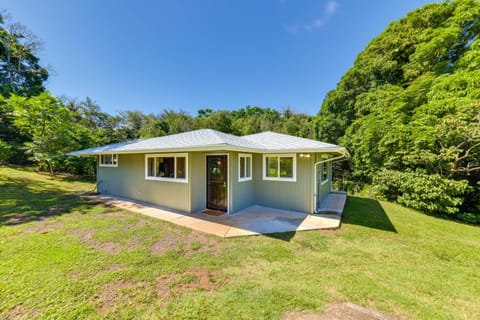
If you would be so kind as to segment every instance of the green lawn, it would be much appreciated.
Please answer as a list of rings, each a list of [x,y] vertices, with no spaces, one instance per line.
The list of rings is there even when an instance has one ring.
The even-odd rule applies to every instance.
[[[213,318],[236,319],[281,318],[290,311],[301,310],[320,312],[332,303],[347,301],[384,312],[397,317],[427,319],[472,319],[480,316],[480,228],[428,216],[395,204],[356,197],[349,197],[341,228],[337,231],[292,233],[267,236],[222,239],[206,235],[137,214],[80,199],[74,193],[92,191],[93,184],[63,177],[54,178],[25,170],[0,167],[0,318],[112,318]]]

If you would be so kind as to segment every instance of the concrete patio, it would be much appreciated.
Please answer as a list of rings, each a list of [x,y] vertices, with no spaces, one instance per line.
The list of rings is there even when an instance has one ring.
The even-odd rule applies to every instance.
[[[254,205],[233,214],[226,214],[219,216],[213,216],[202,213],[191,214],[166,208],[159,206],[130,199],[101,194],[96,195],[88,195],[84,197],[110,205],[135,212],[155,218],[166,221],[198,231],[216,235],[222,237],[233,237],[310,230],[333,229],[339,228],[341,221],[341,216],[346,197],[345,194],[341,211],[334,214],[317,214],[313,215],[297,212],[270,208]]]
[[[343,191],[331,191],[318,205],[317,213],[328,213],[326,212],[333,213],[342,214],[343,212],[347,196],[347,193]]]

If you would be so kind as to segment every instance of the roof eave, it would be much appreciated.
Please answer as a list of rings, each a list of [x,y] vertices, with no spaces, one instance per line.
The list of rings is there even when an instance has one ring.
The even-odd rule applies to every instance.
[[[247,152],[268,154],[277,153],[328,153],[326,152],[344,153],[347,157],[346,149],[342,147],[315,148],[293,149],[267,149],[233,146],[226,144],[222,144],[218,145],[212,145],[207,147],[203,146],[196,147],[174,148],[165,148],[129,150],[125,151],[119,150],[107,150],[86,152],[78,151],[69,153],[66,155],[77,156],[92,156],[104,154],[131,154],[158,153],[204,151],[228,151]]]
[[[314,148],[294,149],[271,149],[259,151],[259,153],[327,153],[331,152],[340,153],[345,153],[345,148],[341,147],[331,148],[333,147],[330,147],[326,148]]]
[[[259,152],[259,148],[254,148],[233,146],[226,144],[216,144],[218,145],[203,146],[199,146],[180,148],[162,148],[148,149],[126,150],[112,150],[90,151],[85,152],[79,151],[71,152],[66,155],[79,156],[91,156],[105,154],[126,154],[161,153],[178,152],[201,151],[218,151],[225,150],[230,151],[253,152]]]

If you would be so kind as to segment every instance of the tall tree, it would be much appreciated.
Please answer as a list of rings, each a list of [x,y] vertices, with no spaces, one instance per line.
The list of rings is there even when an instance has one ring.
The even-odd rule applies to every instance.
[[[32,140],[24,143],[27,152],[33,161],[37,162],[40,166],[45,167],[53,174],[56,163],[65,153],[75,147],[71,145],[74,133],[74,129],[71,112],[61,104],[60,100],[52,96],[49,93],[45,92],[36,97],[29,98],[17,96],[12,96],[8,101],[15,112],[16,116],[13,124],[23,133],[31,137]]]
[[[194,120],[195,124],[195,128],[201,129],[204,128],[208,128],[227,133],[232,133],[232,124],[233,118],[231,112],[224,110],[220,110],[214,111],[211,109],[207,108],[198,110],[198,115]]]
[[[480,51],[480,2],[473,0],[457,0],[430,4],[410,13],[404,18],[392,23],[359,54],[352,68],[343,76],[336,89],[329,92],[315,121],[318,138],[341,143],[351,151],[352,159],[353,177],[356,183],[390,183],[388,188],[378,185],[382,192],[394,192],[394,198],[402,199],[403,203],[419,208],[435,208],[435,202],[442,203],[442,194],[451,194],[448,213],[454,213],[460,210],[478,213],[480,222],[480,184],[480,137],[478,132],[480,108],[480,74],[478,70]],[[425,199],[408,191],[421,189],[429,177],[444,187],[433,196]],[[418,186],[414,187],[410,184],[417,182]],[[463,187],[466,180],[469,188]]]
[[[4,13],[0,15],[0,94],[6,97],[12,94],[31,96],[36,95],[44,90],[43,83],[48,79],[48,71],[39,64],[39,59],[36,55],[40,47],[40,42],[36,36],[29,31],[26,27],[19,23],[11,22],[9,16]]]

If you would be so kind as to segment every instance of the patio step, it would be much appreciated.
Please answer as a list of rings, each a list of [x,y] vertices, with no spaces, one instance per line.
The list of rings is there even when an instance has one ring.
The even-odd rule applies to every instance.
[[[347,197],[347,196],[346,192],[336,191],[335,192],[331,192],[322,200],[318,209],[317,208],[317,213],[323,213],[330,212],[340,214],[342,214],[344,209]]]
[[[291,211],[253,205],[237,212],[233,214],[223,214],[219,216],[213,216],[204,214],[200,212],[196,213],[188,213],[137,200],[104,194],[86,194],[81,196],[96,202],[100,202],[162,220],[198,231],[215,235],[221,237],[233,237],[290,232],[292,236],[297,231],[326,229],[325,230],[337,229],[340,225],[340,215],[312,215],[307,213]]]

